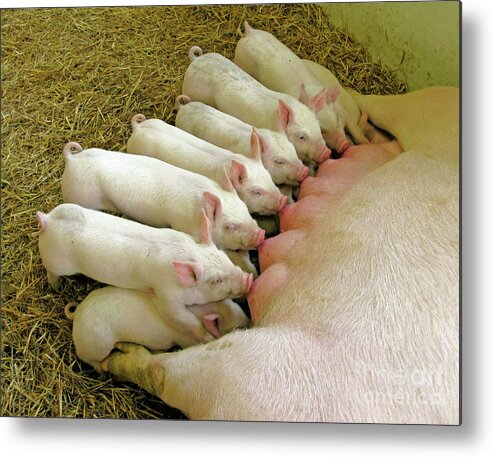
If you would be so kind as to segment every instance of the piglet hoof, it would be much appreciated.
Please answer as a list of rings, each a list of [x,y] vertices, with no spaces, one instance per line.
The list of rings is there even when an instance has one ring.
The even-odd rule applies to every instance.
[[[48,284],[49,282],[50,287],[54,289],[54,290],[58,290],[60,286],[60,277],[48,271],[47,274]]]

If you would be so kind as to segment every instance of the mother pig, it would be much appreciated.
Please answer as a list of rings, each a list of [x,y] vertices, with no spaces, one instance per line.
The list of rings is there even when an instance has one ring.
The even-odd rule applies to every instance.
[[[248,297],[254,323],[253,329],[236,331],[212,342],[175,353],[153,355],[142,347],[130,344],[117,344],[120,350],[105,360],[104,367],[120,378],[137,383],[192,419],[459,424],[459,266],[458,151],[459,107],[458,90],[454,88],[429,88],[404,95],[392,96],[356,96],[359,107],[368,113],[371,121],[397,138],[405,151],[394,158],[377,145],[361,145],[350,152],[344,170],[350,177],[332,176],[329,164],[317,177],[323,190],[312,193],[305,191],[298,203],[286,207],[280,223],[289,230],[261,245],[260,260],[265,269],[254,284]],[[331,193],[331,179],[339,181]],[[358,170],[351,173],[351,162]]]

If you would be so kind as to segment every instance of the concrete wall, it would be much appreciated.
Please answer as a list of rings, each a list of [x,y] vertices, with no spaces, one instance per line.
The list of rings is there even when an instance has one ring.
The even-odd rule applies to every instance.
[[[379,59],[390,68],[398,71],[398,76],[407,82],[409,90],[438,85],[459,85],[459,17],[460,3],[456,1],[424,1],[422,2],[375,2],[353,3],[330,3],[321,5],[330,22],[334,25],[347,31],[350,36],[367,48],[373,60]]]

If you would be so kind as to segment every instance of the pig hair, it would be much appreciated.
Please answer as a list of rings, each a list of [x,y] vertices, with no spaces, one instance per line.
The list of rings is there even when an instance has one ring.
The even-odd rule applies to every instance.
[[[191,102],[191,100],[187,95],[183,94],[178,96],[177,96],[175,100],[175,107],[178,111],[179,110],[181,106],[185,105]]]
[[[189,53],[189,57],[191,61],[192,61],[199,57],[203,55],[202,49],[198,46],[194,46],[190,48]]]
[[[64,311],[66,316],[69,320],[73,320],[74,318],[75,311],[78,305],[78,303],[76,302],[70,302],[65,306]]]
[[[77,153],[82,152],[83,148],[82,149],[81,145],[76,142],[70,142],[65,145],[63,150],[63,154],[66,160],[70,159],[73,153]]]
[[[139,114],[134,115],[131,120],[132,129],[135,130],[140,123],[146,120],[146,118],[143,114],[139,113]]]

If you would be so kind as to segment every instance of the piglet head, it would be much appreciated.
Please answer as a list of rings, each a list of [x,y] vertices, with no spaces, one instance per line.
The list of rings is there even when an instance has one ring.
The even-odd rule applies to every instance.
[[[325,160],[330,156],[331,152],[326,146],[320,130],[320,126],[314,113],[307,107],[296,100],[296,112],[287,104],[282,99],[279,100],[278,117],[278,130],[285,132],[290,141],[295,147],[298,157],[304,161],[314,160],[317,162],[321,162]]]
[[[275,185],[270,175],[261,162],[259,152],[256,159],[248,161],[249,170],[240,160],[233,159],[228,174],[233,186],[237,192],[239,197],[245,202],[250,213],[255,213],[265,215],[274,214],[281,209],[286,203],[283,196]],[[254,131],[251,138],[255,148],[259,149],[259,140]]]
[[[230,193],[222,194],[223,202],[218,196],[204,191],[204,205],[202,219],[207,218],[211,235],[213,241],[218,247],[231,250],[252,249],[259,245],[263,240],[265,235],[265,231],[260,229],[257,223],[250,215],[244,202],[239,199],[233,188]],[[202,222],[202,232],[204,232],[204,222]],[[224,204],[226,210],[222,209]],[[205,239],[203,235],[200,239]]]
[[[309,170],[300,160],[292,143],[288,139],[285,133],[270,131],[268,135],[259,132],[254,128],[259,140],[262,162],[265,167],[271,176],[273,181],[277,185],[284,184],[295,185],[302,181],[308,174]]]
[[[300,101],[306,105],[317,117],[325,143],[331,148],[339,152],[343,152],[350,144],[346,138],[344,129],[345,123],[345,116],[343,108],[337,102],[341,88],[339,83],[335,83],[330,89],[323,88],[310,97],[309,93],[314,89],[310,86],[309,91],[302,83],[301,90]]]

